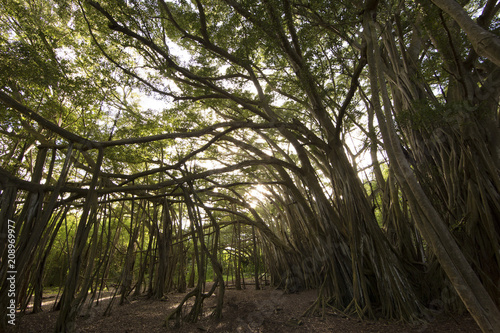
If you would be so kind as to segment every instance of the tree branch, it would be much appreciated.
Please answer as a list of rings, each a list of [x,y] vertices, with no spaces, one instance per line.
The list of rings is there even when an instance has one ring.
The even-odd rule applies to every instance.
[[[0,100],[6,105],[14,109],[23,115],[38,122],[42,126],[66,139],[71,142],[78,143],[82,145],[84,149],[94,148],[97,147],[95,142],[84,138],[65,129],[55,124],[41,116],[29,108],[23,105],[4,92],[0,90]]]
[[[466,33],[467,37],[478,54],[491,60],[495,64],[500,67],[500,37],[491,32],[484,29],[478,23],[474,22],[464,9],[454,0],[432,0],[433,3],[453,18],[457,23]]]

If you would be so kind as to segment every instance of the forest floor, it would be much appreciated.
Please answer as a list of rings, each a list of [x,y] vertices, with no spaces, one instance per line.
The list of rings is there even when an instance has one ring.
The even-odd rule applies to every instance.
[[[193,325],[185,323],[178,329],[171,329],[170,332],[186,333],[191,332],[278,332],[329,332],[350,333],[373,332],[393,333],[468,332],[481,332],[478,327],[469,315],[453,316],[436,312],[428,321],[410,325],[405,323],[384,321],[364,321],[331,312],[325,314],[324,318],[312,316],[302,317],[302,315],[315,301],[318,292],[313,290],[292,294],[285,294],[281,291],[267,286],[262,290],[255,290],[253,285],[248,285],[245,290],[226,289],[222,321],[216,321],[208,316],[215,307],[215,296],[205,301],[204,310],[206,316]],[[85,307],[76,324],[78,332],[98,332],[117,333],[146,332],[164,332],[168,330],[163,325],[166,315],[170,313],[186,294],[171,293],[163,300],[153,300],[143,296],[129,299],[124,305],[118,305],[118,297],[109,316],[103,316],[111,297],[100,302],[98,306]],[[58,311],[51,311],[55,296],[49,296],[44,302],[44,312],[33,314],[18,315],[15,327],[11,326],[7,332],[38,333],[53,332]]]

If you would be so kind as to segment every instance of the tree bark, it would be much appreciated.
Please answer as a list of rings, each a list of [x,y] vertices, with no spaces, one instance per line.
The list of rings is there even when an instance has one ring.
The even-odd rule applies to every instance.
[[[75,294],[78,286],[80,270],[82,265],[83,254],[86,243],[92,224],[92,219],[89,223],[89,217],[94,219],[97,209],[97,195],[96,191],[97,187],[100,169],[103,159],[103,149],[99,149],[92,176],[92,180],[89,189],[88,194],[82,212],[75,237],[74,246],[71,257],[71,262],[65,285],[64,291],[61,301],[61,307],[59,315],[56,322],[55,333],[69,333],[75,331],[75,319],[80,307],[86,296],[86,289],[79,297],[75,298]]]
[[[376,25],[372,18],[373,12],[366,11],[363,18],[364,35],[367,42],[367,54],[370,73],[370,81],[372,92],[372,103],[375,110],[390,161],[403,191],[407,196],[418,227],[424,238],[429,244],[463,302],[483,332],[500,332],[500,312],[486,291],[459,248],[441,217],[435,209],[418,182],[401,148],[401,144],[395,130],[392,118],[391,103],[386,88],[381,63],[381,58],[376,37]],[[379,95],[382,94],[383,104],[383,111]]]
[[[454,0],[432,0],[433,3],[453,18],[465,32],[468,38],[475,50],[478,54],[487,58],[493,62],[496,66],[500,67],[500,37],[491,32],[484,29],[478,23],[474,22],[464,9]]]
[[[252,233],[253,249],[254,269],[254,275],[255,287],[256,291],[261,289],[260,285],[259,276],[259,266],[260,258],[258,252],[257,241],[256,237],[255,226],[252,226]]]

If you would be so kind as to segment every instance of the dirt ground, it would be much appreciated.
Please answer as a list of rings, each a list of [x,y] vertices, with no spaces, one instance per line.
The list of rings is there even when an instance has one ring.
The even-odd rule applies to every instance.
[[[324,319],[320,317],[301,317],[305,310],[311,306],[316,298],[316,291],[312,290],[293,294],[287,294],[269,287],[263,290],[255,290],[251,285],[244,290],[226,289],[223,320],[216,321],[208,317],[215,306],[215,297],[207,300],[203,311],[207,315],[195,324],[183,324],[181,328],[169,330],[173,332],[183,333],[192,332],[291,332],[329,332],[350,333],[373,332],[393,333],[414,332],[424,333],[437,332],[463,332],[472,333],[481,331],[469,315],[452,316],[436,312],[429,321],[411,325],[401,323],[384,321],[364,321],[333,313],[327,313]],[[110,299],[101,301],[99,306],[85,307],[77,322],[78,332],[130,333],[135,332],[166,332],[167,328],[163,326],[166,315],[178,304],[185,294],[176,294],[172,293],[164,300],[154,300],[144,297],[132,298],[121,307],[116,299],[110,315],[105,317],[103,314]],[[43,313],[18,315],[15,327],[10,327],[8,332],[31,333],[53,332],[58,313],[51,311],[50,297],[44,304]]]

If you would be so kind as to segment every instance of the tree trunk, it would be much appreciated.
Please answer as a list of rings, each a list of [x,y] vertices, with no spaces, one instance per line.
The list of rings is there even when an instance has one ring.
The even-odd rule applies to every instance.
[[[414,173],[404,155],[392,121],[391,104],[385,86],[384,74],[382,70],[380,55],[376,37],[376,26],[372,19],[373,12],[366,10],[363,20],[364,33],[367,44],[367,54],[370,71],[370,80],[372,92],[372,101],[381,130],[389,158],[403,191],[407,196],[418,227],[420,231],[432,249],[460,297],[473,317],[484,332],[500,332],[500,312],[466,260],[442,219],[437,212],[417,181]],[[383,99],[384,113],[379,98],[380,92]]]
[[[187,259],[187,252],[184,248],[183,234],[182,213],[182,203],[179,206],[179,213],[178,222],[179,220],[178,233],[177,242],[179,243],[178,247],[179,267],[178,283],[177,290],[180,294],[186,292],[186,280],[185,267]]]
[[[172,240],[172,221],[170,215],[169,203],[165,200],[162,206],[162,216],[161,223],[162,229],[161,233],[157,227],[157,238],[158,260],[157,276],[155,292],[155,298],[162,299],[166,291],[167,284],[170,284],[168,271],[169,271],[169,260],[170,251],[169,251]]]
[[[232,243],[236,251],[235,252],[234,260],[235,274],[235,282],[236,290],[240,290],[242,289],[241,278],[241,249],[240,251],[241,243],[241,227],[239,223],[237,221],[236,226],[234,230],[235,240],[236,244]]]
[[[140,225],[140,220],[139,216],[140,210],[140,206],[137,212],[135,212],[135,201],[133,197],[132,199],[130,217],[131,218],[130,225],[129,243],[128,243],[122,275],[120,303],[121,306],[124,303],[126,298],[129,294],[131,292],[133,279],[133,271],[135,263],[135,256],[136,244],[139,233]],[[134,220],[134,214],[136,218]]]
[[[255,287],[256,291],[261,289],[260,285],[259,276],[259,262],[260,260],[257,247],[257,243],[255,230],[255,226],[252,226],[252,231],[253,249],[254,269],[254,275]]]
[[[103,159],[103,149],[101,148],[98,153],[97,161],[93,170],[92,179],[79,223],[75,238],[69,271],[67,276],[64,290],[61,301],[61,307],[59,315],[56,322],[55,332],[60,333],[69,333],[75,331],[75,322],[76,316],[82,303],[85,299],[87,290],[83,290],[79,297],[75,298],[75,294],[77,290],[79,280],[79,276],[82,263],[82,256],[87,242],[88,234],[96,217],[97,205],[97,196],[96,189],[98,181],[100,169]]]
[[[196,261],[194,253],[191,258],[191,268],[187,287],[190,288],[194,288],[195,281],[195,277]],[[194,242],[194,237],[193,240]]]
[[[484,29],[478,23],[474,22],[461,5],[454,0],[432,0],[433,3],[453,18],[465,32],[469,40],[478,54],[487,58],[500,67],[500,37],[491,32]]]

